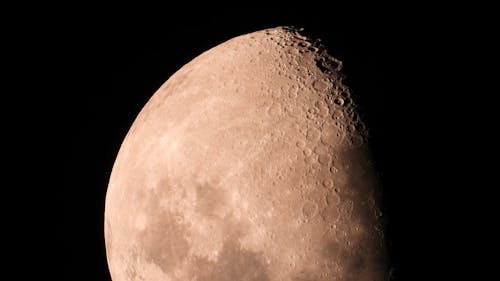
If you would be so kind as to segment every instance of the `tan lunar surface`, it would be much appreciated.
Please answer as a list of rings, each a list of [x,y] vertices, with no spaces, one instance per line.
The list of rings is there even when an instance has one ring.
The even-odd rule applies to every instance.
[[[366,129],[359,117],[349,89],[342,81],[341,62],[327,54],[323,47],[303,36],[297,29],[278,27],[236,37],[205,52],[181,68],[160,87],[141,111],[123,142],[113,168],[106,197],[105,216],[105,240],[110,272],[114,281],[140,280],[149,281],[239,281],[388,280],[389,276],[380,218],[379,204],[380,190],[370,159],[366,141]]]

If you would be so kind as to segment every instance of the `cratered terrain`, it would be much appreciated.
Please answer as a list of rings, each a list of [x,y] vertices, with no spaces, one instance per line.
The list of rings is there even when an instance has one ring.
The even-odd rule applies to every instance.
[[[381,189],[371,160],[366,129],[350,90],[343,82],[342,63],[330,55],[322,45],[302,35],[300,29],[277,27],[236,37],[205,52],[181,68],[160,87],[140,112],[122,144],[113,167],[106,196],[105,217],[105,239],[109,267],[113,281],[189,281],[236,281],[389,280],[389,273],[380,212]]]

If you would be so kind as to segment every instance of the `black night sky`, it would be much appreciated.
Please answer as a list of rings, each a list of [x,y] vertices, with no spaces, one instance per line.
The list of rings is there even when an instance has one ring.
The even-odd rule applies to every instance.
[[[40,31],[51,45],[46,47],[57,59],[58,76],[53,78],[64,82],[63,95],[55,97],[56,119],[64,138],[60,139],[62,159],[59,163],[64,174],[63,187],[55,192],[54,215],[56,234],[52,235],[46,251],[54,251],[47,259],[54,270],[53,276],[48,278],[72,281],[86,280],[111,280],[108,272],[104,244],[104,203],[106,190],[113,163],[123,139],[139,111],[159,86],[178,69],[202,52],[235,36],[262,29],[284,25],[303,27],[311,37],[321,38],[331,54],[343,61],[347,85],[351,87],[366,115],[366,121],[371,129],[372,143],[375,159],[384,188],[384,214],[396,280],[426,280],[423,267],[424,245],[435,241],[429,229],[436,227],[436,220],[428,220],[430,211],[420,205],[426,196],[418,191],[426,185],[421,176],[420,157],[414,128],[422,128],[411,117],[418,110],[415,102],[421,86],[408,84],[409,78],[420,73],[409,65],[421,64],[419,33],[408,22],[406,13],[393,14],[384,7],[366,7],[362,13],[359,9],[347,11],[341,8],[307,9],[300,7],[285,7],[272,9],[252,8],[243,6],[239,8],[200,10],[195,13],[183,9],[137,10],[133,5],[123,11],[112,9],[72,9]],[[425,262],[428,269],[434,262],[430,256]],[[43,62],[51,62],[48,55]]]

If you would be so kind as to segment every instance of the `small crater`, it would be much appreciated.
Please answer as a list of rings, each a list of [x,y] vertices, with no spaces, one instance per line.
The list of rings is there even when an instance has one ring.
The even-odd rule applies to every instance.
[[[319,110],[317,107],[312,107],[307,110],[306,117],[309,119],[313,119],[317,118]]]
[[[307,157],[305,160],[307,164],[312,164],[316,163],[316,159],[315,155],[310,155],[312,156]]]
[[[349,125],[348,125],[346,129],[348,133],[354,133],[356,130],[355,126],[351,124]]]
[[[356,147],[361,146],[364,142],[363,138],[361,136],[357,135],[353,135],[350,140],[351,141],[351,145]]]
[[[301,140],[299,140],[296,142],[296,146],[301,149],[304,149],[306,144],[305,141]]]
[[[350,96],[350,92],[348,91],[343,91],[339,94],[344,98],[349,98]]]
[[[364,132],[366,128],[364,124],[362,122],[358,122],[356,125],[356,130],[360,132]]]
[[[316,116],[314,113],[308,112],[306,114],[307,119],[311,120],[315,118]]]
[[[310,128],[307,133],[307,137],[306,135],[307,140],[308,140],[312,142],[316,142],[320,139],[321,133],[317,128]]]
[[[302,207],[302,212],[305,218],[311,218],[315,216],[317,214],[318,206],[315,202],[310,201],[306,201]]]
[[[335,206],[329,206],[321,212],[321,216],[325,222],[329,223],[333,223],[337,221],[339,217],[339,211],[337,207]]]
[[[321,140],[323,144],[328,145],[335,145],[341,142],[341,136],[342,136],[341,132],[338,127],[330,123],[325,123],[323,126],[322,131]]]
[[[331,156],[327,154],[320,154],[318,158],[319,163],[323,165],[327,165],[329,164],[331,160]]]
[[[321,145],[319,145],[315,147],[314,152],[320,155],[321,154],[327,154],[328,152],[328,147],[320,144]]]
[[[320,107],[319,108],[319,115],[324,118],[325,116],[326,118],[329,114],[329,108],[326,106],[322,106]]]
[[[347,107],[345,111],[346,111],[347,114],[352,114],[354,111],[354,107]]]
[[[343,106],[344,104],[344,99],[340,97],[338,97],[334,99],[334,104],[335,104],[339,106]]]
[[[338,205],[340,202],[340,198],[338,194],[334,192],[330,192],[326,197],[326,203],[329,205]]]
[[[316,64],[319,69],[323,72],[327,73],[333,71],[340,71],[342,67],[342,62],[332,57],[321,57],[316,60]]]
[[[292,89],[288,94],[288,97],[293,100],[294,99],[296,99],[298,95],[297,90]]]
[[[342,110],[338,109],[334,109],[333,112],[332,117],[335,119],[342,119],[344,118],[344,114]]]
[[[287,113],[290,117],[299,117],[303,116],[303,109],[299,106],[291,104],[285,108],[285,109]]]
[[[316,91],[320,91],[321,92],[325,91],[328,87],[329,86],[327,82],[323,80],[315,80],[313,83],[313,87]]]
[[[318,170],[321,166],[318,162],[313,162],[311,165],[312,169],[314,170]]]
[[[306,148],[303,149],[303,154],[307,157],[311,155],[312,154],[312,150],[311,149],[306,147]]]
[[[322,183],[325,188],[331,189],[333,186],[333,180],[331,179],[327,179],[323,180],[323,183]]]
[[[338,172],[338,168],[336,168],[336,167],[332,165],[330,168],[330,172],[333,174],[336,174]]]

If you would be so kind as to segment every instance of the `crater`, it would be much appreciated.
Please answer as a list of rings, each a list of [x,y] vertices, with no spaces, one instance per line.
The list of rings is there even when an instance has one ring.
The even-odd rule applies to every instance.
[[[316,214],[318,209],[318,205],[314,202],[310,201],[308,201],[304,203],[302,207],[302,212],[305,218],[309,218],[307,219],[314,217]]]
[[[321,216],[326,223],[332,223],[337,221],[339,217],[339,211],[337,207],[338,206],[329,206],[321,212]]]
[[[334,146],[340,143],[342,139],[342,135],[341,132],[338,127],[333,124],[329,123],[325,123],[323,126],[322,130],[321,141],[326,145],[330,145]]]

